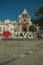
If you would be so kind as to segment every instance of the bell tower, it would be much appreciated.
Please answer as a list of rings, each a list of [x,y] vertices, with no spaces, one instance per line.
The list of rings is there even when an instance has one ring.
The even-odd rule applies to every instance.
[[[26,9],[24,9],[24,10],[21,14],[20,16],[19,14],[19,20],[18,25],[19,31],[17,32],[27,32],[29,27],[32,23],[29,22],[31,22],[30,19],[31,19],[29,14],[28,13]]]

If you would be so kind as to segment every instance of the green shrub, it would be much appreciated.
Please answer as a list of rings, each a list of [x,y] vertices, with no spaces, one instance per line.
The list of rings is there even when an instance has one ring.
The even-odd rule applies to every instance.
[[[35,25],[32,25],[29,27],[29,31],[34,32],[36,32],[37,29]]]

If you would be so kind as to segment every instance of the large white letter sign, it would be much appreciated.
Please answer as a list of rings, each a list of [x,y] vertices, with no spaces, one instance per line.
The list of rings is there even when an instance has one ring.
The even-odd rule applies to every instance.
[[[23,33],[18,32],[18,38],[23,38],[23,36],[24,38]]]
[[[12,34],[13,39],[14,38],[18,38],[18,34],[19,33],[15,32],[13,33]]]

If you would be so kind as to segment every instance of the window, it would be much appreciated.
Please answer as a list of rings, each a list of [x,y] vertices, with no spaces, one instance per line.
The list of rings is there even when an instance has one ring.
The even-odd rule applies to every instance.
[[[27,17],[27,14],[25,14],[25,17]]]
[[[9,29],[12,30],[14,29]]]
[[[0,26],[0,31],[2,31],[1,27]]]
[[[23,17],[27,17],[27,14],[23,14]]]
[[[24,18],[24,13],[23,16]]]
[[[5,31],[5,27],[3,27],[3,31]]]

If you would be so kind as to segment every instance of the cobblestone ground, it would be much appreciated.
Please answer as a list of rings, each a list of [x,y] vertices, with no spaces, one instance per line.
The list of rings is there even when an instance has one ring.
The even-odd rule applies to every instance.
[[[2,41],[4,40],[0,41],[0,65],[43,65],[43,40],[27,40],[25,41],[26,40],[23,41],[19,40],[21,41],[14,40],[16,41],[12,40],[14,41]]]

